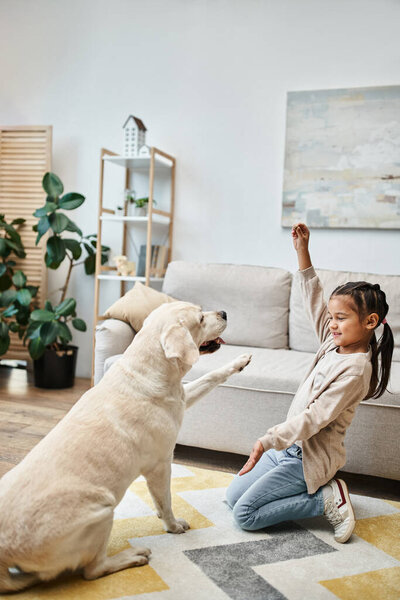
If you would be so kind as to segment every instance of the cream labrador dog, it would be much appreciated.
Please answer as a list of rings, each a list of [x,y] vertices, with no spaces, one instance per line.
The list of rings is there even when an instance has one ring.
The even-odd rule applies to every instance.
[[[107,546],[113,522],[113,513],[131,482],[141,474],[145,477],[158,514],[169,533],[184,533],[190,524],[175,517],[171,508],[170,482],[171,462],[178,432],[186,409],[229,376],[240,371],[249,363],[251,356],[245,353],[225,366],[185,385],[181,383],[182,377],[199,358],[199,354],[216,351],[223,341],[220,337],[226,326],[226,314],[222,312],[204,312],[197,306],[182,301],[162,305],[151,313],[125,353],[109,370],[98,384],[85,393],[65,417],[18,465],[0,480],[0,592],[16,591],[44,580],[52,579],[65,570],[82,569],[83,578],[94,579],[127,568],[147,563],[150,550],[142,547],[132,547],[113,556],[107,556]]]

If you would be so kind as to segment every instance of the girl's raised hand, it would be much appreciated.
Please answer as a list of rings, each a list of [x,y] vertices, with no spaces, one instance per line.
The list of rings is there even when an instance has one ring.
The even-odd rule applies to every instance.
[[[307,250],[310,236],[310,232],[307,226],[303,223],[298,223],[292,226],[292,236],[294,247],[297,252],[301,250]]]
[[[239,472],[239,476],[243,475],[253,469],[265,451],[263,445],[258,439],[254,445],[249,458],[245,464]]]

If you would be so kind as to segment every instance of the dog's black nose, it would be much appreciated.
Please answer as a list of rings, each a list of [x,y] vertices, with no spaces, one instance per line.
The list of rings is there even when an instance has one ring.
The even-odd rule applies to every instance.
[[[222,318],[223,319],[226,321],[227,321],[227,313],[224,311],[219,311],[219,313],[218,313]]]

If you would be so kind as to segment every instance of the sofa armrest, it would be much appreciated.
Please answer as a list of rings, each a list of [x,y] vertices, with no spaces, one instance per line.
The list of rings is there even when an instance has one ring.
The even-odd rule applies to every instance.
[[[135,332],[130,325],[120,320],[114,319],[106,319],[99,324],[96,328],[95,337],[95,354],[94,377],[94,385],[98,384],[104,373],[104,364],[107,359],[117,354],[123,354],[134,338]]]

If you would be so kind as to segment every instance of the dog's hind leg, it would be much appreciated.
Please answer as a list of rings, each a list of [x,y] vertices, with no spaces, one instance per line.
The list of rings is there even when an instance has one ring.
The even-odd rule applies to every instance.
[[[148,558],[151,552],[148,548],[140,547],[134,547],[124,550],[113,556],[107,556],[107,546],[113,522],[112,518],[101,524],[103,530],[99,531],[99,526],[93,532],[97,539],[102,537],[103,540],[97,554],[92,561],[83,567],[83,577],[88,580],[92,580],[127,568],[144,565],[148,563]]]
[[[36,584],[40,582],[41,580],[37,574],[33,573],[26,573],[20,572],[14,573],[10,572],[8,566],[4,562],[0,560],[0,593],[13,592],[21,591],[26,588]]]

